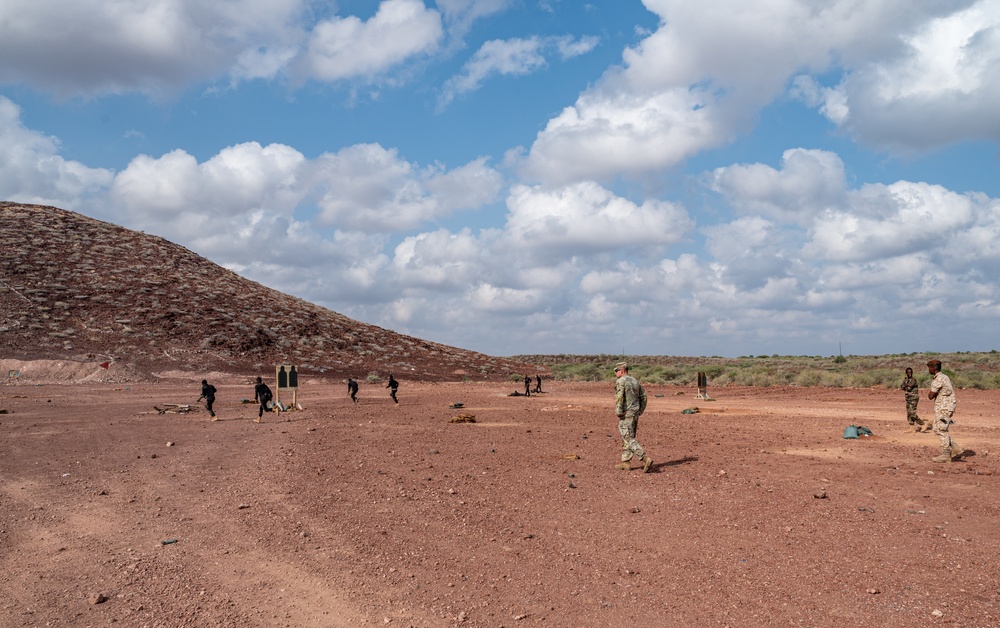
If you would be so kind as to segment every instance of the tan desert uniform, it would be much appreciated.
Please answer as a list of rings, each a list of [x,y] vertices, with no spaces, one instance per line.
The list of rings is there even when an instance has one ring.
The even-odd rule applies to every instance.
[[[954,451],[962,450],[952,440],[949,431],[949,425],[955,410],[957,402],[952,384],[949,377],[942,372],[937,372],[930,384],[930,391],[937,393],[934,402],[935,419],[933,426],[933,432],[938,435],[941,444],[942,454],[950,459]]]

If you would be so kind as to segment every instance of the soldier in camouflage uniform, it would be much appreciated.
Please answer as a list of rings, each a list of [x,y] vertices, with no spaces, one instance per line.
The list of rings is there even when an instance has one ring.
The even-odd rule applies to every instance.
[[[933,458],[933,462],[949,463],[954,459],[960,457],[965,451],[950,437],[949,426],[956,407],[956,400],[953,386],[948,376],[941,372],[942,363],[938,360],[932,360],[927,363],[929,373],[934,377],[930,384],[928,398],[935,401],[935,419],[933,425],[933,432],[938,435],[941,446],[941,454]]]
[[[615,388],[616,394],[615,412],[619,420],[619,431],[622,438],[622,462],[614,468],[627,471],[631,469],[631,460],[635,454],[643,464],[643,471],[648,473],[652,467],[653,461],[636,440],[638,419],[645,410],[647,403],[647,396],[642,386],[635,378],[628,374],[628,364],[624,362],[616,364],[615,373],[617,377]]]
[[[905,368],[905,377],[900,387],[904,392],[904,396],[906,405],[907,421],[911,431],[916,432],[927,431],[931,431],[931,426],[920,419],[917,413],[917,409],[919,398],[918,382],[913,376],[913,372],[912,368]]]

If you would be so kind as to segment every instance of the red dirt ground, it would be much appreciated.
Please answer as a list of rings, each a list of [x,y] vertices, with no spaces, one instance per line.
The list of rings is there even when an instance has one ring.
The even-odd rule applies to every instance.
[[[542,395],[510,397],[518,383],[422,384],[402,381],[396,406],[381,383],[361,383],[360,404],[351,404],[344,383],[302,378],[296,398],[304,410],[270,415],[257,425],[249,378],[216,376],[218,423],[205,413],[157,414],[153,405],[195,402],[202,375],[177,375],[160,383],[41,383],[10,379],[0,390],[0,548],[0,625],[7,626],[566,626],[860,626],[1000,625],[998,442],[994,414],[1000,391],[960,390],[953,434],[969,452],[961,462],[935,465],[936,436],[906,433],[902,392],[882,389],[710,388],[714,401],[694,399],[693,390],[653,386],[638,437],[656,461],[652,473],[615,471],[620,449],[609,384],[545,383]],[[868,426],[874,437],[844,441],[845,426]],[[474,414],[476,423],[449,423],[460,413]],[[930,401],[921,400],[921,416],[932,415]]]

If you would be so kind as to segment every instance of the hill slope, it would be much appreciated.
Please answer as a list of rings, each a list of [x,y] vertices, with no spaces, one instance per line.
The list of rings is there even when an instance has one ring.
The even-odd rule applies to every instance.
[[[339,377],[396,374],[413,380],[505,378],[510,372],[533,368],[518,363],[407,336],[364,323],[247,280],[172,242],[56,208],[0,201],[0,357],[27,360],[47,359],[126,363],[143,374],[166,370],[227,372],[245,374],[270,372],[274,364],[297,364],[302,372]]]

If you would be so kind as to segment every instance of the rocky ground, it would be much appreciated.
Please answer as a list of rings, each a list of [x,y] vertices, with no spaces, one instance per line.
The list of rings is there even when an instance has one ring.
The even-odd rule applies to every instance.
[[[195,403],[202,374],[173,373],[159,382],[44,381],[7,377],[0,396],[0,626],[574,626],[904,626],[1000,624],[1000,504],[997,474],[1000,431],[993,418],[1000,391],[961,390],[954,434],[969,453],[950,465],[929,462],[938,451],[934,435],[906,433],[902,393],[886,389],[709,388],[714,400],[695,399],[693,390],[654,386],[638,435],[656,461],[651,473],[615,471],[619,452],[609,384],[544,383],[545,393],[528,398],[508,396],[520,385],[501,382],[437,384],[402,381],[397,406],[380,383],[361,382],[360,403],[350,403],[344,382],[304,378],[295,396],[303,410],[256,418],[249,377],[213,374],[220,420],[212,423],[205,411],[160,414],[153,406]],[[866,425],[875,436],[844,441],[845,426]],[[460,414],[474,415],[475,423],[449,422]]]

